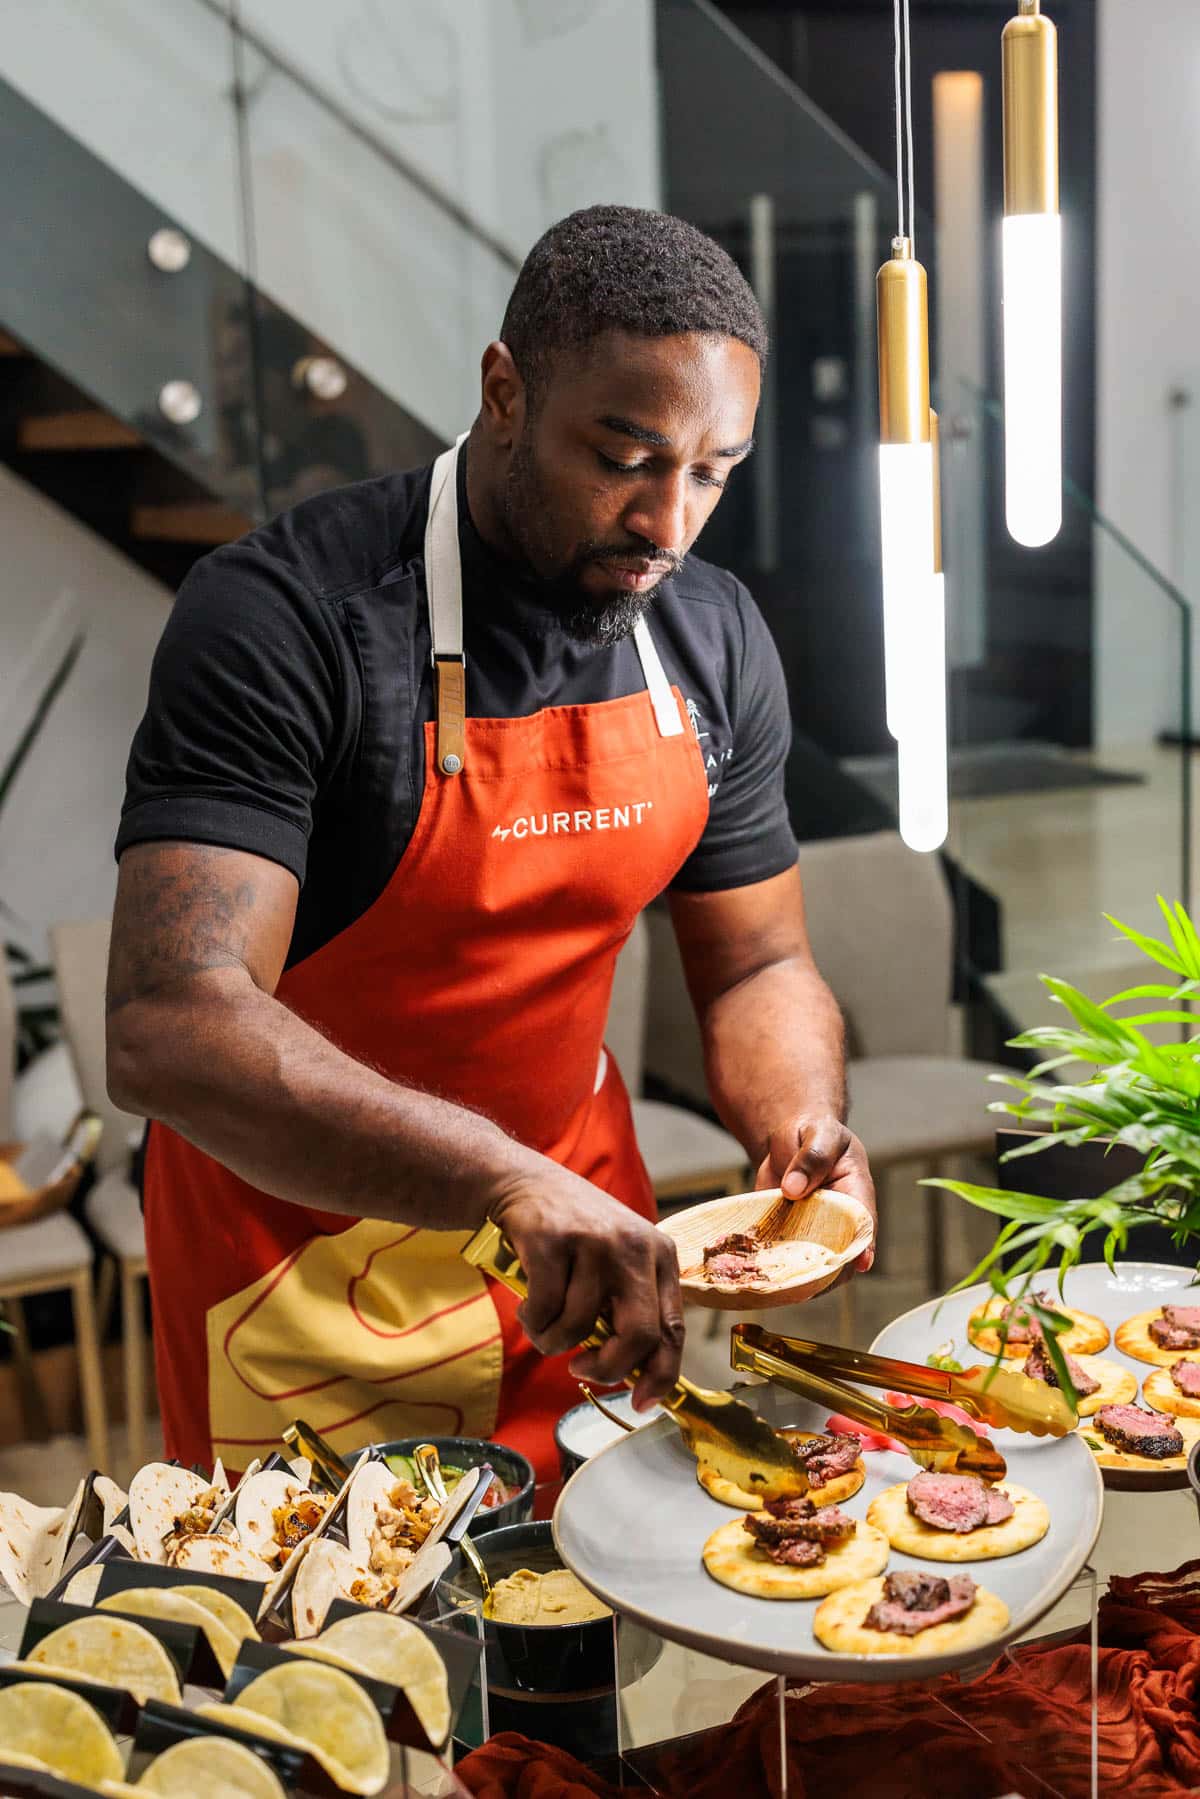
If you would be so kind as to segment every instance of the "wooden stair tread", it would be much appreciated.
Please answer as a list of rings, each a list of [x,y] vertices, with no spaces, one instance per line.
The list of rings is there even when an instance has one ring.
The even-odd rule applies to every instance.
[[[134,429],[108,413],[95,409],[31,415],[21,420],[18,433],[18,448],[28,451],[92,450],[141,447],[142,439]]]
[[[176,501],[135,505],[131,514],[131,529],[134,536],[147,539],[166,539],[179,542],[216,545],[236,539],[252,529],[253,521],[243,513],[219,501]]]

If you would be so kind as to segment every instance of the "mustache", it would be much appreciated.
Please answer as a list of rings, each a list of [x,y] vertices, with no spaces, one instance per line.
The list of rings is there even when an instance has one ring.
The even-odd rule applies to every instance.
[[[669,576],[678,573],[685,559],[682,555],[658,546],[643,542],[621,546],[617,546],[587,543],[583,545],[577,557],[578,561],[606,562],[626,565],[632,562],[644,562],[656,568],[662,567]]]

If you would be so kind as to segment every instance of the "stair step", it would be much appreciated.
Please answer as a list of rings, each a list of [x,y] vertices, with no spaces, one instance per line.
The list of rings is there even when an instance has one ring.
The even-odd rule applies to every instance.
[[[135,505],[131,514],[131,531],[136,538],[160,539],[186,543],[217,545],[236,539],[252,529],[253,521],[243,513],[220,502],[185,502]]]
[[[0,357],[24,357],[27,353],[25,348],[14,338],[0,329]]]
[[[122,421],[97,409],[28,416],[21,421],[18,434],[18,448],[28,451],[55,451],[92,450],[141,447],[142,440],[138,433]]]

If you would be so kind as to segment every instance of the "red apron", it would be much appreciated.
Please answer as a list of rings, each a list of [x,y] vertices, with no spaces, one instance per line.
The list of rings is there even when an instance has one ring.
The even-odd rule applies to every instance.
[[[707,818],[707,777],[679,692],[668,686],[644,620],[635,635],[648,689],[605,704],[548,708],[526,718],[464,720],[455,448],[435,463],[425,560],[438,695],[438,725],[427,725],[425,793],[414,833],[384,892],[357,922],[282,976],[276,996],[350,1054],[390,1077],[486,1113],[519,1138],[651,1218],[655,1208],[620,1074],[602,1047],[615,961],[639,911],[667,885],[698,840]],[[345,1453],[369,1442],[421,1434],[491,1436],[530,1455],[543,1479],[554,1475],[553,1422],[578,1396],[564,1357],[543,1359],[522,1335],[512,1296],[460,1260],[463,1235],[315,1211],[263,1194],[161,1124],[150,1132],[144,1195],[158,1375],[167,1451],[188,1464],[221,1455],[234,1468],[278,1445],[280,1430],[299,1414]]]

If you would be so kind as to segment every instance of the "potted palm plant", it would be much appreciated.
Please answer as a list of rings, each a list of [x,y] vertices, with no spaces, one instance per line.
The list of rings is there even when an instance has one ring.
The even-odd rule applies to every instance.
[[[1200,935],[1183,905],[1158,898],[1168,935],[1159,940],[1109,917],[1109,922],[1167,976],[1127,989],[1097,1005],[1068,982],[1042,975],[1050,1000],[1066,1014],[1061,1021],[1022,1032],[1011,1044],[1041,1058],[1026,1076],[991,1076],[1019,1094],[989,1107],[1036,1128],[1036,1135],[1003,1157],[1005,1162],[1040,1153],[1052,1145],[1075,1146],[1093,1142],[1126,1146],[1141,1159],[1141,1167],[1096,1197],[1066,1200],[948,1180],[930,1181],[1004,1220],[992,1248],[960,1286],[986,1278],[999,1295],[1017,1299],[1041,1321],[1060,1380],[1067,1374],[1055,1337],[1070,1321],[1041,1302],[1031,1290],[1041,1272],[1056,1263],[1060,1295],[1063,1274],[1080,1260],[1085,1242],[1102,1235],[1103,1256],[1111,1267],[1134,1226],[1150,1223],[1166,1227],[1179,1250],[1193,1246],[1200,1260],[1200,1016],[1191,1009],[1200,987]],[[1145,1031],[1166,1026],[1179,1040],[1151,1042]],[[1068,1069],[1073,1077],[1050,1079]]]

